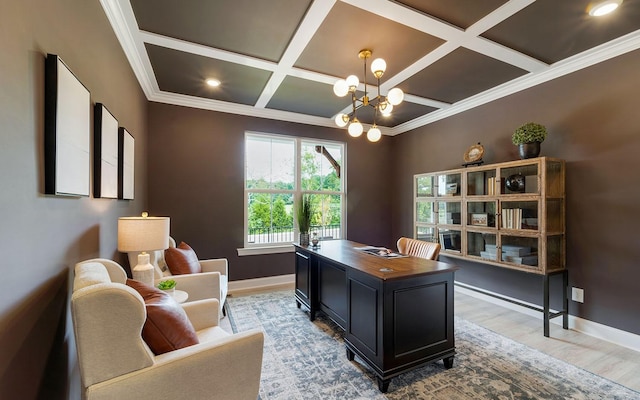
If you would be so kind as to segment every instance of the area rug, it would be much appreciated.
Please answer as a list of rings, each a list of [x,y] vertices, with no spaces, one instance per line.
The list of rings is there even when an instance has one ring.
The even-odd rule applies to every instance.
[[[260,395],[260,400],[320,399],[324,400],[431,399],[463,400],[492,399],[640,399],[639,393],[545,354],[460,318],[455,319],[456,354],[453,368],[446,370],[441,361],[426,365],[393,378],[387,393],[380,393],[375,376],[357,356],[353,362],[348,361],[343,342],[343,331],[320,313],[314,322],[309,321],[307,312],[296,307],[293,291],[285,290],[227,298],[227,310],[230,324],[235,333],[256,327],[264,331],[265,339]]]

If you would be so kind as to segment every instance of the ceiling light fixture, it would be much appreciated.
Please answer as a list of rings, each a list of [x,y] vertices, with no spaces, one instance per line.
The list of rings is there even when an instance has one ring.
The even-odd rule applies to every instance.
[[[212,87],[217,87],[219,86],[221,82],[219,80],[215,79],[207,79],[206,81],[207,85],[211,86]]]
[[[599,17],[597,16],[602,16],[610,13],[617,9],[621,4],[624,0],[607,0],[600,2],[591,4],[588,10],[589,15]]]
[[[380,80],[386,69],[386,62],[380,58],[374,60],[371,64],[371,70],[377,80],[377,95],[372,100],[368,97],[366,76],[367,72],[367,60],[372,54],[372,50],[364,49],[359,52],[358,57],[364,61],[364,94],[361,99],[357,98],[356,91],[359,84],[358,76],[351,75],[345,79],[341,79],[336,82],[333,87],[334,92],[338,97],[343,97],[350,93],[352,98],[352,110],[350,114],[341,113],[336,116],[334,120],[339,127],[344,127],[348,125],[348,131],[351,136],[358,137],[362,134],[364,128],[356,116],[356,111],[364,106],[370,106],[374,108],[374,117],[373,124],[367,133],[367,137],[370,141],[375,142],[381,138],[381,132],[376,123],[378,112],[384,116],[389,116],[394,106],[400,104],[404,98],[404,94],[402,90],[398,88],[394,88],[389,91],[386,97],[380,95]]]

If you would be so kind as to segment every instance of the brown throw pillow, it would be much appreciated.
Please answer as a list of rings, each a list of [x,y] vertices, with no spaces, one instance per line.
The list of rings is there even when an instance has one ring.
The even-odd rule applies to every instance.
[[[202,272],[201,267],[196,254],[190,246],[184,242],[182,242],[175,248],[169,248],[165,250],[165,260],[170,271],[174,275],[189,274]]]
[[[147,314],[147,318],[143,327],[142,334],[143,338],[153,353],[157,355],[193,345],[199,343],[195,330],[182,307],[168,294],[158,289],[132,279],[127,279],[126,284],[136,290],[143,298],[145,302]]]

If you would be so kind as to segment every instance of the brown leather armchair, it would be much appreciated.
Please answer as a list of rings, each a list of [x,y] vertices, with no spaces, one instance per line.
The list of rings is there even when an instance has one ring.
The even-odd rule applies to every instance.
[[[397,248],[400,253],[437,261],[441,247],[439,243],[428,242],[420,240],[402,237],[397,242]]]

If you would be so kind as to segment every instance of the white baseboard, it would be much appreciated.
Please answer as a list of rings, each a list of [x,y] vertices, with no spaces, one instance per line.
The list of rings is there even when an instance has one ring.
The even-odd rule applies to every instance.
[[[275,289],[283,287],[293,286],[295,281],[295,274],[288,274],[290,275],[269,276],[271,277],[258,278],[234,281],[229,281],[229,294],[239,293],[243,292]]]
[[[569,328],[596,338],[607,341],[632,350],[640,352],[640,335],[635,334],[578,317],[569,315]],[[506,296],[482,289],[469,285],[456,282],[455,290],[461,293],[516,311],[532,316],[541,320],[543,319],[542,313],[507,301],[496,298],[490,295],[498,295],[507,299],[515,300],[533,306],[539,307],[539,306]],[[555,324],[561,325],[562,317],[558,317],[549,321]],[[472,289],[468,289],[458,285],[463,285]],[[475,291],[480,290],[488,294],[486,294]]]

